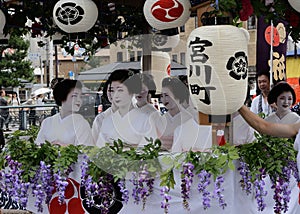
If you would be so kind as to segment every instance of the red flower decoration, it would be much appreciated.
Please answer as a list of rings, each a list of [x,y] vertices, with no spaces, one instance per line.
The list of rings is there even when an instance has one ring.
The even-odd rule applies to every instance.
[[[290,10],[288,11],[287,11],[286,15],[286,19],[292,27],[297,27],[299,25],[300,21],[299,13],[295,13],[294,11]]]
[[[241,21],[245,21],[248,20],[249,16],[251,16],[253,14],[254,10],[250,0],[242,0],[242,8],[239,13],[239,16]]]

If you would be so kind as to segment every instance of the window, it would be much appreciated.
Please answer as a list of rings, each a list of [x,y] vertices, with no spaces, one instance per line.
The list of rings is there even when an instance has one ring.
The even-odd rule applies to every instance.
[[[252,17],[251,15],[247,21],[247,29],[249,30],[256,29],[256,19],[254,15],[252,15]]]
[[[181,26],[180,27],[180,32],[185,32],[185,25]]]
[[[135,52],[134,51],[131,51],[129,52],[130,58],[131,63],[133,61],[135,61]]]
[[[122,62],[123,60],[123,53],[121,52],[117,52],[117,62]]]
[[[181,52],[183,53],[180,53],[180,61],[182,65],[185,65],[186,64],[185,59],[185,52]]]
[[[142,53],[142,51],[137,51],[137,61],[141,61]]]
[[[177,62],[177,54],[173,54],[172,57],[172,61]]]

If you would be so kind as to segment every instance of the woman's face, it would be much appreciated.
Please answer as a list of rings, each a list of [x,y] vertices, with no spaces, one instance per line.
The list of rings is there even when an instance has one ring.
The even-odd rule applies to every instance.
[[[169,110],[170,110],[176,107],[178,104],[174,96],[174,95],[168,87],[163,87],[162,89],[161,100],[164,106]]]
[[[284,92],[280,94],[277,98],[276,104],[278,109],[278,111],[284,111],[289,110],[292,105],[293,101],[293,97],[291,92]]]
[[[75,112],[79,111],[80,108],[82,104],[82,100],[81,96],[82,94],[82,90],[77,88],[73,88],[69,93],[66,100],[62,102],[62,108],[63,108],[69,111]]]
[[[135,96],[136,99],[138,104],[140,103],[144,103],[147,102],[148,94],[149,90],[147,86],[144,84],[142,84],[142,89],[140,93]]]
[[[110,91],[112,99],[112,100],[117,107],[125,107],[130,106],[132,101],[132,97],[133,95],[129,93],[128,89],[125,85],[118,81],[112,81],[111,85],[110,86]]]

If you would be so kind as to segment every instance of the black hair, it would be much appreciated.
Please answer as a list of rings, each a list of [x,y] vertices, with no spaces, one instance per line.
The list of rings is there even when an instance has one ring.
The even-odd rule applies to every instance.
[[[119,81],[127,87],[129,93],[132,94],[137,94],[141,92],[142,88],[142,83],[140,78],[139,75],[135,74],[134,71],[127,69],[119,69],[112,72],[109,78],[110,80],[110,84],[114,81]]]
[[[293,97],[293,101],[292,105],[295,104],[296,100],[296,95],[294,89],[286,82],[284,81],[280,81],[282,82],[278,82],[270,91],[268,97],[268,103],[271,104],[275,103],[276,102],[279,95],[284,92],[291,92],[291,93]]]
[[[257,71],[256,78],[256,79],[261,76],[264,75],[268,77],[268,78],[270,82],[270,72],[268,71],[259,71],[258,73]]]
[[[174,94],[175,98],[179,100],[180,103],[182,103],[186,100],[188,100],[189,93],[188,89],[184,83],[176,77],[167,77],[163,79],[162,83],[162,87],[166,87],[170,89],[170,91]]]
[[[146,85],[149,91],[148,93],[152,96],[150,97],[154,97],[156,93],[156,85],[154,81],[153,76],[149,74],[141,74],[140,77],[141,75],[141,79],[142,83]]]
[[[61,106],[63,101],[64,101],[68,98],[67,97],[71,90],[75,88],[82,89],[82,84],[80,81],[68,79],[64,79],[56,84],[53,90],[53,94],[55,101],[58,106]]]

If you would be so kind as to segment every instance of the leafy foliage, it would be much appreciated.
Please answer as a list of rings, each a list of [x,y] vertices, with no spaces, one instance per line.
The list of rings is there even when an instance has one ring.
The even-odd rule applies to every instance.
[[[255,175],[258,174],[261,169],[264,169],[267,174],[269,174],[270,178],[274,181],[278,176],[283,178],[286,176],[282,172],[283,167],[288,167],[290,162],[296,162],[296,157],[297,153],[293,148],[293,140],[284,138],[277,138],[264,135],[260,135],[256,134],[257,140],[250,144],[246,144],[239,147],[239,154],[245,163],[247,163],[253,179],[255,179]]]
[[[15,34],[12,34],[9,40],[7,45],[0,46],[0,53],[4,53],[0,59],[0,86],[4,86],[6,87],[13,86],[11,87],[19,86],[21,81],[20,79],[24,79],[29,81],[33,81],[33,68],[31,68],[31,62],[28,60],[24,60],[27,56],[27,51],[29,47],[29,41],[26,41],[21,37]],[[5,50],[12,50],[12,52],[5,52]]]

